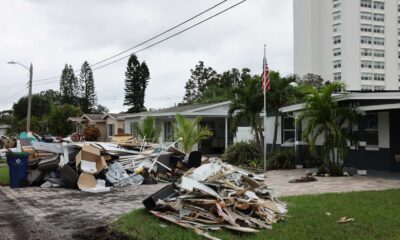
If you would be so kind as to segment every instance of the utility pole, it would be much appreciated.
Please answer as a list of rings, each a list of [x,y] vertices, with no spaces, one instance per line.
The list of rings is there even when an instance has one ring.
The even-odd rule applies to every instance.
[[[30,131],[31,123],[31,116],[32,98],[32,86],[33,70],[33,66],[31,62],[29,70],[29,90],[28,101],[27,118],[26,128],[26,132],[28,132]]]

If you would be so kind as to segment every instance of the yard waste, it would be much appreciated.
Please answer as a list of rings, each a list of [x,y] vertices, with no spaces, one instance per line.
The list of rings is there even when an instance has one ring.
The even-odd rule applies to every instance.
[[[273,224],[285,219],[287,211],[287,205],[274,197],[272,192],[264,183],[264,176],[253,174],[234,166],[220,161],[216,159],[210,159],[208,163],[204,164],[197,168],[193,168],[187,171],[178,181],[167,186],[144,200],[143,204],[150,213],[157,217],[176,224],[182,227],[193,230],[197,234],[209,239],[217,239],[209,234],[209,231],[214,231],[225,229],[237,232],[250,233],[257,233],[261,229],[272,229]]]

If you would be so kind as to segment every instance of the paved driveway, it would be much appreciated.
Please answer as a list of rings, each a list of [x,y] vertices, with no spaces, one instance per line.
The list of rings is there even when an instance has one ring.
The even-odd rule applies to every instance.
[[[0,187],[0,232],[5,234],[0,235],[0,238],[6,236],[6,239],[72,239],[73,234],[86,228],[105,224],[119,216],[134,209],[142,207],[141,201],[149,195],[166,185],[164,184],[144,185],[137,187],[131,187],[119,189],[114,189],[108,193],[91,194],[73,190],[61,189],[51,189],[31,188],[11,189],[7,187]],[[268,171],[266,182],[269,187],[275,189],[277,195],[281,196],[355,191],[380,190],[392,188],[400,188],[400,176],[389,177],[386,173],[380,176],[368,177],[361,176],[333,178],[329,177],[319,178],[317,182],[292,184],[287,181],[305,175],[308,170],[290,170],[288,171]]]
[[[382,190],[396,188],[400,188],[400,173],[395,174],[386,172],[370,172],[372,176],[332,177],[317,177],[317,182],[301,183],[288,183],[289,180],[305,176],[307,172],[314,172],[317,170],[309,169],[299,169],[295,170],[285,170],[271,171],[267,172],[267,176],[266,183],[270,188],[274,189],[277,196],[284,196],[299,195],[316,194],[336,192],[368,191],[373,190]]]

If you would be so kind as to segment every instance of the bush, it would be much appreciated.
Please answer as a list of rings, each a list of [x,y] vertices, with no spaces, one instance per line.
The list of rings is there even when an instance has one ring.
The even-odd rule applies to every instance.
[[[295,152],[294,148],[282,148],[282,149],[276,151],[276,152],[272,153],[267,156],[267,165],[268,169],[272,170],[283,169],[291,169],[295,168]]]
[[[85,128],[83,134],[86,141],[97,141],[101,134],[98,128],[93,126],[89,126]]]
[[[259,148],[255,142],[238,142],[228,147],[222,157],[223,160],[228,162],[234,165],[242,165],[253,166],[253,167],[258,164],[255,163],[260,163],[262,158],[262,154],[259,149]]]
[[[336,177],[343,176],[343,170],[344,166],[341,164],[337,164],[332,161],[327,161],[319,168],[318,173],[319,174],[324,174],[328,173],[331,176]]]
[[[301,153],[301,157],[304,168],[310,168],[319,167],[323,165],[323,164],[322,160],[320,156],[317,156],[311,153],[309,148],[307,147],[302,147]]]

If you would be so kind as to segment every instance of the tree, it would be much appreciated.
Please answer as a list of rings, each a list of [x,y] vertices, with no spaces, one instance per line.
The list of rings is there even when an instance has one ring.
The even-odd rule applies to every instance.
[[[48,99],[52,104],[59,104],[60,102],[60,93],[61,92],[57,91],[51,89],[47,89],[49,90],[42,91],[38,94]]]
[[[307,90],[305,98],[305,108],[300,114],[297,121],[300,125],[305,119],[305,127],[303,131],[303,138],[309,143],[311,152],[316,154],[316,141],[319,136],[324,136],[324,141],[322,147],[322,158],[327,166],[330,170],[332,175],[338,175],[342,174],[341,168],[339,165],[339,159],[344,160],[348,150],[348,143],[357,144],[356,137],[348,126],[351,124],[356,123],[359,115],[357,110],[352,107],[343,105],[339,105],[339,103],[333,100],[333,93],[339,88],[344,89],[344,84],[339,82],[334,82],[334,83],[324,86],[319,89],[311,87]]]
[[[75,76],[74,71],[71,65],[66,64],[62,72],[60,80],[60,84],[61,104],[70,104],[75,105],[79,103],[79,100],[78,95],[79,97],[78,81],[76,77]]]
[[[319,75],[314,74],[310,73],[309,73],[300,78],[299,79],[296,75],[297,81],[300,84],[298,85],[309,86],[313,86],[317,88],[323,87],[322,86],[324,81],[322,77]]]
[[[47,98],[46,97],[39,94],[33,94],[32,97],[32,101],[31,116],[36,117],[40,119],[46,115],[51,111],[51,101]],[[23,97],[18,100],[18,102],[13,104],[13,114],[16,119],[19,120],[25,119],[27,115],[28,98],[27,97]]]
[[[127,69],[125,73],[125,95],[124,106],[132,106],[128,109],[128,113],[135,113],[140,112],[145,110],[144,103],[145,93],[148,83],[150,76],[149,70],[145,62],[140,63],[137,58],[133,53],[128,60]]]
[[[183,149],[185,153],[190,153],[194,145],[197,144],[203,140],[210,138],[214,134],[205,126],[199,126],[202,119],[201,117],[198,117],[192,121],[186,118],[179,114],[175,116],[176,121],[174,124],[174,136],[176,140],[182,138]]]
[[[108,113],[109,111],[110,110],[106,107],[100,104],[99,103],[93,111],[93,113],[97,114]]]
[[[191,69],[191,75],[188,81],[185,86],[185,91],[186,89],[185,95],[183,101],[184,104],[192,104],[196,102],[199,98],[201,94],[206,88],[209,83],[217,81],[218,77],[219,77],[216,71],[214,70],[210,67],[206,67],[204,66],[204,62],[200,61],[199,60],[199,64],[195,66],[195,69]]]
[[[271,151],[274,151],[276,147],[279,123],[279,115],[280,117],[279,109],[285,106],[294,102],[295,99],[296,88],[291,84],[296,81],[296,77],[292,75],[282,78],[279,72],[270,71],[270,79],[271,89],[266,95],[266,104],[269,111],[267,112],[272,112],[275,117],[274,131],[272,148]]]
[[[254,77],[248,78],[243,79],[242,87],[235,88],[234,93],[238,97],[233,99],[228,111],[229,115],[232,120],[231,123],[233,128],[236,130],[240,122],[245,121],[249,122],[253,132],[255,135],[255,140],[261,151],[263,148],[263,132],[262,123],[260,115],[263,109],[263,96],[261,88],[261,79],[258,75]]]
[[[81,108],[84,113],[93,113],[95,109],[97,101],[97,96],[95,91],[95,87],[92,69],[87,61],[85,61],[82,66],[79,78],[79,83],[80,97],[81,101],[80,104]]]
[[[135,128],[137,129],[135,129],[138,135],[141,139],[145,139],[154,143],[158,142],[161,132],[161,128],[155,126],[155,118],[153,117],[146,117],[140,125]]]
[[[67,136],[67,135],[72,133],[74,129],[73,123],[69,121],[68,120],[69,117],[78,117],[82,115],[82,112],[79,107],[68,104],[63,104],[65,105],[57,105],[53,107],[49,115],[48,120],[49,129],[52,134],[59,136]]]

